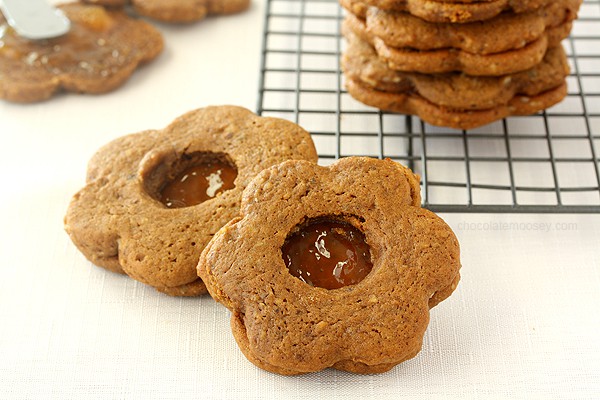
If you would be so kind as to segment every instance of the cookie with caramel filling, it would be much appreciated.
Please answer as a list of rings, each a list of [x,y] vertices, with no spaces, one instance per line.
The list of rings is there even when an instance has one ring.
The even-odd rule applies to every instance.
[[[216,232],[230,220],[238,215],[242,191],[254,176],[264,169],[285,160],[298,159],[316,163],[317,154],[309,134],[297,125],[281,119],[259,117],[244,108],[231,106],[204,108],[184,114],[165,129],[141,132],[116,139],[99,150],[89,162],[86,184],[72,199],[65,218],[65,228],[73,242],[92,263],[115,272],[124,272],[133,278],[167,294],[181,296],[196,296],[206,292],[204,284],[197,275],[196,268],[200,252]]]
[[[325,168],[305,161],[288,161],[261,172],[243,192],[240,216],[223,227],[203,251],[198,264],[198,271],[212,296],[231,310],[232,332],[243,354],[258,367],[284,375],[300,374],[331,368],[360,373],[382,373],[419,353],[429,318],[429,309],[452,294],[459,281],[459,244],[451,229],[436,215],[420,207],[419,178],[408,169],[393,161],[361,157],[347,157]]]
[[[163,47],[162,35],[148,23],[130,18],[123,11],[107,10],[99,6],[87,5],[79,3],[70,3],[59,6],[72,22],[71,30],[64,36],[46,40],[32,41],[19,37],[7,24],[1,15],[0,18],[0,97],[10,101],[26,103],[46,100],[57,92],[62,91],[96,94],[112,91],[123,84],[139,65],[149,62],[159,55]]]

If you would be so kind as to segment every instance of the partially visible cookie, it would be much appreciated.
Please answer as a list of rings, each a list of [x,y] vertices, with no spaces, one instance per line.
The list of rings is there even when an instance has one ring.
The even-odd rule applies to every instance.
[[[512,115],[530,115],[557,104],[567,95],[567,87],[565,83],[534,96],[516,95],[506,104],[483,110],[460,110],[443,107],[433,104],[415,93],[391,93],[374,89],[356,80],[348,79],[345,84],[349,94],[357,100],[365,104],[382,110],[406,114],[416,115],[432,125],[445,126],[457,129],[472,129]]]
[[[553,0],[493,0],[461,1],[425,0],[364,0],[364,2],[380,9],[385,10],[408,12],[427,21],[434,22],[441,22],[462,23],[487,20],[505,12],[521,13],[538,9],[553,2]]]
[[[251,0],[83,0],[90,3],[111,6],[123,6],[131,4],[137,13],[160,21],[172,23],[184,23],[197,21],[203,19],[208,15],[219,14],[232,14],[246,10],[249,6]]]
[[[244,11],[248,8],[250,4],[250,0],[207,0],[209,15],[221,15],[232,14]]]
[[[462,73],[424,74],[393,71],[378,58],[374,50],[369,44],[350,32],[346,32],[348,46],[342,57],[342,69],[347,77],[375,90],[396,93],[403,93],[420,96],[435,105],[451,110],[484,110],[508,104],[516,96],[535,96],[564,84],[569,68],[565,52],[560,46],[549,49],[541,63],[526,71],[495,77],[468,76]]]
[[[86,3],[92,4],[96,4],[109,7],[123,7],[127,5],[129,0],[82,0]]]
[[[123,84],[139,65],[151,61],[160,53],[163,47],[162,35],[148,23],[130,18],[122,11],[106,10],[100,6],[86,5],[79,3],[71,3],[58,6],[72,22],[71,30],[64,36],[48,40],[30,41],[19,37],[11,28],[7,27],[4,19],[0,14],[0,26],[4,25],[5,32],[1,39],[0,54],[0,97],[13,102],[35,102],[47,99],[60,90],[95,94],[111,91]]]
[[[359,0],[339,0],[340,5],[348,11],[353,15],[360,19],[363,23],[366,18],[367,12],[370,6],[363,1]]]
[[[196,275],[196,266],[200,252],[218,230],[227,222],[238,215],[242,191],[254,176],[264,169],[285,160],[298,159],[316,162],[317,154],[309,134],[297,125],[281,119],[259,117],[242,107],[223,106],[204,108],[184,114],[163,130],[153,130],[125,136],[115,140],[98,151],[89,162],[86,186],[73,197],[65,217],[65,228],[73,242],[86,257],[95,264],[116,272],[122,272],[167,294],[181,296],[195,296],[206,292],[204,284]]]
[[[582,0],[558,0],[539,9],[519,14],[511,13],[505,13],[484,22],[474,22],[461,24],[443,23],[431,23],[404,12],[390,12],[371,7],[366,14],[366,28],[370,35],[380,38],[387,46],[397,48],[408,48],[414,50],[459,49],[470,53],[483,55],[503,52],[524,47],[546,35],[549,28],[553,28],[575,19]]]
[[[458,241],[450,228],[436,215],[420,207],[419,178],[406,168],[393,161],[348,156],[327,167],[301,161],[288,161],[261,172],[244,191],[240,216],[222,228],[204,250],[199,260],[198,271],[213,298],[231,310],[232,333],[245,356],[258,367],[284,375],[300,374],[332,368],[358,373],[381,373],[419,353],[429,320],[429,310],[452,293],[460,280],[460,261]]]
[[[546,29],[545,34],[538,39],[527,44],[523,47],[512,50],[488,54],[481,54],[473,53],[459,49],[451,49],[445,48],[422,51],[409,48],[400,48],[390,47],[380,38],[369,33],[364,22],[350,13],[344,20],[343,30],[350,30],[360,37],[370,42],[376,50],[379,57],[386,61],[391,69],[400,71],[417,72],[431,74],[458,71],[471,75],[482,76],[496,76],[509,74],[529,69],[541,62],[548,48],[558,46],[562,40],[568,36],[572,26],[572,21],[566,21],[555,27]]]

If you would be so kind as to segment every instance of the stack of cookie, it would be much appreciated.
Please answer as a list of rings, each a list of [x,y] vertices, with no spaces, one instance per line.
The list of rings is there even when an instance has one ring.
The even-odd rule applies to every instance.
[[[483,125],[510,115],[523,115],[532,114],[556,104],[566,96],[566,77],[569,71],[566,55],[560,44],[569,34],[582,0],[525,0],[517,3],[498,0],[471,0],[460,2],[453,0],[340,0],[343,7],[349,10],[342,27],[347,43],[342,62],[348,92],[356,99],[368,105],[389,111],[417,115],[428,123],[462,129],[468,129]]]

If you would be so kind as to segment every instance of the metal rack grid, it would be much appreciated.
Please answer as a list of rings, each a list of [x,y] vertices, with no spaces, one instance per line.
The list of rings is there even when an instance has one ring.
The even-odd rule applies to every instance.
[[[584,0],[570,38],[564,41],[571,67],[571,74],[568,78],[568,96],[563,102],[539,114],[523,117],[511,117],[474,130],[463,131],[431,126],[416,117],[383,112],[359,103],[347,94],[339,65],[345,42],[340,33],[340,25],[345,13],[335,0],[268,0],[266,5],[261,70],[257,111],[260,115],[281,117],[294,121],[310,131],[317,147],[321,164],[328,164],[341,157],[359,155],[393,159],[408,166],[421,175],[423,206],[437,212],[487,212],[600,213],[600,0]]]

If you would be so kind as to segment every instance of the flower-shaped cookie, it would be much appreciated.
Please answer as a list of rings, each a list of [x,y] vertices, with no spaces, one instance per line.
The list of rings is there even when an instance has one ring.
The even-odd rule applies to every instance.
[[[190,22],[201,20],[208,15],[221,14],[231,14],[240,12],[246,10],[250,4],[250,0],[83,0],[89,3],[98,4],[108,6],[125,6],[131,4],[137,13],[160,21],[173,23]]]
[[[47,40],[31,41],[20,37],[8,26],[0,14],[0,31],[4,28],[4,32],[0,37],[0,97],[15,102],[33,102],[45,100],[60,90],[98,94],[110,91],[123,84],[140,64],[151,61],[162,51],[163,43],[161,34],[148,23],[130,18],[122,11],[109,11],[99,6],[70,3],[58,7],[68,16],[72,23],[70,31],[64,36]]]
[[[350,156],[326,168],[302,161],[289,161],[263,171],[252,181],[243,194],[240,215],[222,228],[204,250],[199,260],[198,271],[212,296],[232,311],[231,323],[234,337],[248,359],[261,368],[281,374],[296,374],[317,371],[328,367],[360,373],[383,372],[419,353],[429,318],[429,309],[450,295],[459,282],[459,243],[450,228],[432,212],[421,208],[418,177],[394,161]]]
[[[363,0],[366,4],[385,10],[407,12],[418,17],[431,22],[440,22],[463,23],[478,21],[484,21],[494,17],[504,12],[508,12],[521,13],[538,9],[543,6],[552,2],[553,0],[476,0],[456,1],[458,0]]]
[[[65,228],[74,243],[91,262],[116,272],[124,272],[133,278],[172,295],[191,296],[206,293],[205,286],[196,274],[198,258],[205,245],[220,228],[238,214],[242,191],[254,176],[264,169],[286,160],[317,160],[315,148],[309,134],[297,125],[281,119],[259,117],[244,108],[229,106],[203,108],[183,115],[163,130],[147,131],[122,137],[111,142],[97,152],[89,163],[86,186],[73,197],[65,218]]]

